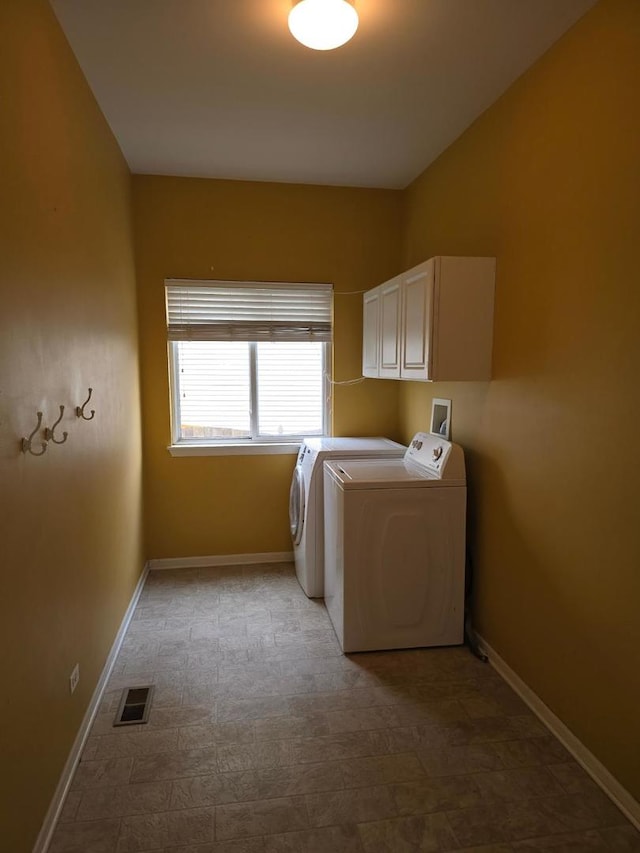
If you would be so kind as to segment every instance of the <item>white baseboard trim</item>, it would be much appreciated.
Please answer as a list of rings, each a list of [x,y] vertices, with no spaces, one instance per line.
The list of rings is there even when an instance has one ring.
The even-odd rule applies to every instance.
[[[293,552],[270,552],[266,553],[242,554],[232,554],[212,556],[150,559],[148,565],[150,570],[218,567],[223,566],[291,562],[295,559]]]
[[[103,694],[146,579],[150,567],[145,564],[100,676],[71,749],[40,831],[33,848],[33,853],[45,853],[48,849],[77,765],[102,698]]]
[[[489,661],[494,668],[523,700],[540,720],[565,747],[583,768],[623,813],[636,828],[640,830],[640,804],[618,781],[597,758],[573,733],[482,637],[477,635],[481,649],[488,655]]]

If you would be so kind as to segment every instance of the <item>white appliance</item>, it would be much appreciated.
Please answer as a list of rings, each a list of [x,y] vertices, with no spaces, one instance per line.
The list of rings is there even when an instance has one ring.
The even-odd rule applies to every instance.
[[[407,448],[386,438],[372,437],[316,437],[305,439],[301,446],[294,471],[290,490],[289,513],[297,577],[302,588],[308,597],[322,597],[324,593],[323,462],[328,459],[347,457],[402,457]]]
[[[463,640],[465,560],[466,481],[463,451],[459,446],[434,435],[417,433],[402,459],[352,460],[329,461],[324,464],[325,505],[325,603],[341,647],[346,652],[460,644]]]

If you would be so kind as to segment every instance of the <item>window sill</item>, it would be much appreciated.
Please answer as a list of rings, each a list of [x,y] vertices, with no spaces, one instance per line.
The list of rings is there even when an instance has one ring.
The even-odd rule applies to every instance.
[[[167,448],[171,456],[178,457],[195,456],[258,455],[297,454],[301,444],[301,440],[286,442],[267,442],[204,444],[188,443],[171,445]]]

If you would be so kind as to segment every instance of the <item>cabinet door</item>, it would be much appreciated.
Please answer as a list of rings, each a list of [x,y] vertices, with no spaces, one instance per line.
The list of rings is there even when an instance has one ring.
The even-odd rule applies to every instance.
[[[402,356],[400,378],[425,381],[431,379],[431,339],[433,316],[433,299],[435,272],[435,259],[432,259],[410,270],[402,276],[402,300],[403,304],[402,323],[403,328],[402,343]]]
[[[379,330],[380,288],[376,288],[365,293],[363,299],[363,361],[362,368],[363,376],[375,378],[379,377]]]
[[[400,378],[400,354],[401,336],[400,332],[401,312],[401,277],[399,276],[380,286],[380,349],[379,376],[387,378]]]

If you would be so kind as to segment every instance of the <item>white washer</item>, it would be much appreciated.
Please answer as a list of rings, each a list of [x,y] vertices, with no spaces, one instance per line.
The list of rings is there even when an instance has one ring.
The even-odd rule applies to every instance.
[[[302,588],[309,598],[324,596],[323,462],[327,459],[362,457],[392,457],[401,458],[406,450],[404,446],[385,438],[375,437],[313,437],[304,440],[300,449],[291,484],[289,505],[290,525],[293,544],[297,577]]]
[[[417,432],[403,459],[350,460],[330,461],[324,464],[325,506],[325,603],[342,649],[346,652],[460,644],[463,640],[465,560],[466,485],[463,449],[435,435]]]

